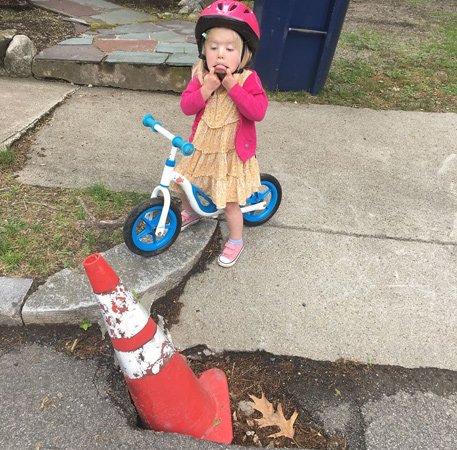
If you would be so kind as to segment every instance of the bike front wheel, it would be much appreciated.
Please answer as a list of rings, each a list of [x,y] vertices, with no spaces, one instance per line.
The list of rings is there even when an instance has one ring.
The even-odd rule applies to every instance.
[[[282,198],[282,189],[280,183],[274,176],[267,174],[261,174],[261,186],[258,192],[255,192],[247,201],[246,205],[252,205],[264,201],[266,202],[266,206],[263,210],[247,212],[243,214],[243,221],[246,226],[258,226],[264,224],[273,217],[280,205]]]
[[[123,229],[123,235],[126,246],[134,253],[146,257],[151,257],[160,254],[169,248],[176,241],[181,229],[181,214],[179,208],[171,202],[165,224],[165,232],[163,236],[156,236],[156,231],[164,205],[163,199],[159,198],[155,198],[146,201],[134,208],[125,221]]]

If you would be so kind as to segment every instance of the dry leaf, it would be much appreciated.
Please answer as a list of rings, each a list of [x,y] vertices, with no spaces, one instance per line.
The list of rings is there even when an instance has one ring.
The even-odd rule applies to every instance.
[[[274,414],[274,408],[272,404],[267,400],[263,392],[262,393],[262,397],[258,398],[253,395],[249,395],[249,396],[253,402],[253,408],[261,412],[264,417],[272,416],[270,415]]]
[[[51,406],[53,406],[55,407],[53,400],[50,396],[47,395],[41,400],[40,405],[40,410],[42,411],[46,409]]]
[[[249,396],[253,401],[253,408],[262,413],[263,417],[260,419],[255,419],[260,428],[271,426],[275,426],[279,427],[280,431],[270,435],[267,437],[274,438],[283,436],[291,439],[294,437],[295,431],[293,427],[295,421],[298,416],[297,410],[296,412],[295,410],[290,419],[286,420],[284,416],[281,403],[278,403],[277,411],[275,412],[272,404],[266,398],[262,391],[262,397],[258,398],[252,395]]]

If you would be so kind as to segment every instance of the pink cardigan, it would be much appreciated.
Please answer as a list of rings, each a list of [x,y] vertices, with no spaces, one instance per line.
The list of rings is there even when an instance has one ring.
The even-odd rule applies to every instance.
[[[244,82],[243,86],[237,84],[227,93],[236,105],[240,114],[240,118],[235,140],[235,146],[237,153],[242,161],[245,162],[250,158],[255,155],[257,142],[256,135],[255,121],[261,121],[265,116],[268,104],[267,97],[257,73],[253,71]],[[189,140],[191,143],[194,136],[198,125],[205,109],[206,103],[200,92],[201,84],[196,76],[189,83],[186,89],[182,94],[180,103],[183,113],[187,115],[196,115]]]

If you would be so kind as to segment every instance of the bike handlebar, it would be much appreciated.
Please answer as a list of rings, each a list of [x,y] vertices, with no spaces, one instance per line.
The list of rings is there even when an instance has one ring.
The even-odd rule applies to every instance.
[[[155,120],[153,116],[150,114],[148,114],[144,116],[143,121],[143,125],[152,129],[152,131],[157,132],[154,127],[156,125],[161,125],[161,123]]]
[[[162,127],[161,123],[155,120],[151,114],[146,114],[143,119],[143,125],[151,128],[153,132],[158,132],[170,140],[173,146],[180,149],[184,156],[191,156],[194,151],[194,146],[192,143],[184,141],[180,136],[176,136],[166,130]]]

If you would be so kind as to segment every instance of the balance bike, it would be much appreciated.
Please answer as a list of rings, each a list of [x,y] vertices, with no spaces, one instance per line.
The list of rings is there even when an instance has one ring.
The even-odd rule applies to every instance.
[[[223,213],[223,209],[218,209],[210,198],[182,175],[174,170],[176,163],[175,159],[178,149],[186,156],[191,156],[195,150],[192,143],[188,142],[164,129],[161,124],[148,114],[143,118],[143,125],[162,135],[171,141],[172,147],[168,158],[165,163],[160,183],[153,191],[150,199],[141,203],[133,209],[125,221],[123,229],[123,235],[125,243],[132,252],[145,257],[155,256],[167,250],[176,240],[181,230],[181,213],[179,208],[171,199],[169,188],[170,182],[174,181],[181,186],[193,210],[201,216],[205,217],[214,218]],[[248,226],[259,226],[268,221],[276,212],[281,202],[282,196],[282,190],[279,181],[271,175],[261,173],[261,186],[258,192],[254,193],[241,208],[244,224]]]

